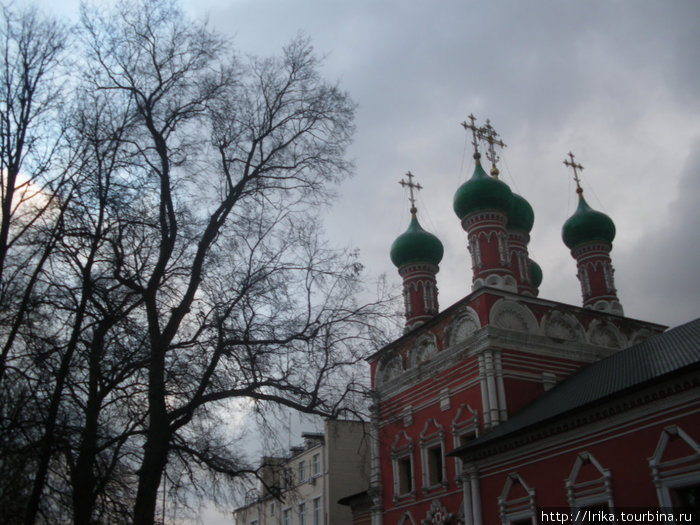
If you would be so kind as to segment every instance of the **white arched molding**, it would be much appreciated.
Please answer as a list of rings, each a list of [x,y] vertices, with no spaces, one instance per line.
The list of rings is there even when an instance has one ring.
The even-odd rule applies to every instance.
[[[538,323],[531,311],[527,307],[508,299],[499,299],[491,308],[489,316],[490,324],[501,328],[529,333],[536,333],[538,329]]]
[[[437,340],[434,334],[430,333],[425,333],[416,338],[408,354],[408,368],[413,368],[429,360],[431,356],[438,352],[437,344]]]
[[[478,278],[473,281],[472,286],[472,291],[475,291],[483,287],[488,287],[517,293],[517,283],[514,277],[507,275],[503,276],[498,274],[491,274],[483,278]]]
[[[478,437],[479,429],[479,414],[467,404],[461,404],[458,409],[456,415],[451,424],[453,439],[453,447],[457,448],[466,444],[470,441]],[[458,483],[461,479],[460,474],[464,465],[460,459],[455,457],[455,471],[457,475]]]
[[[584,510],[593,507],[607,506],[608,510],[613,510],[614,506],[612,490],[612,479],[610,470],[603,468],[593,455],[587,452],[582,452],[577,458],[573,468],[569,476],[565,481],[566,490],[570,506],[573,511]],[[594,467],[599,472],[600,476],[596,478],[592,478],[588,475],[586,481],[577,481],[582,469],[590,466]]]
[[[395,354],[382,360],[379,365],[375,377],[375,384],[378,386],[391,381],[400,375],[403,371],[402,357],[398,354]]]
[[[551,310],[543,316],[541,323],[541,333],[552,339],[564,341],[586,342],[585,330],[578,320],[573,315],[556,310]]]
[[[621,349],[628,346],[625,336],[621,333],[618,327],[610,321],[599,319],[594,319],[589,325],[587,333],[587,338],[590,343],[599,346]]]
[[[446,340],[448,346],[452,346],[466,340],[472,334],[482,327],[480,321],[477,311],[470,307],[466,307],[459,312],[451,321],[446,330]]]
[[[642,342],[655,334],[650,330],[646,328],[642,328],[633,332],[629,339],[629,346],[631,346]]]
[[[700,485],[700,446],[680,427],[674,425],[665,428],[662,432],[654,454],[649,460],[653,481],[656,487],[658,499],[660,507],[676,507],[683,503],[677,499],[682,496],[684,488]],[[680,456],[676,453],[671,459],[664,460],[667,447],[673,442],[683,448],[688,454]]]
[[[402,431],[397,434],[391,449],[391,454],[393,473],[393,478],[394,494],[393,498],[396,503],[399,499],[410,498],[415,498],[416,493],[413,455],[414,457],[414,447],[413,439],[409,437],[405,431]]]
[[[536,518],[535,495],[535,490],[529,487],[518,473],[513,473],[508,476],[502,492],[498,499],[501,520],[504,525],[509,525],[522,522],[528,520],[533,524],[537,523]]]
[[[447,480],[445,456],[445,430],[433,417],[427,420],[419,438],[422,472],[422,483],[423,493],[428,494],[447,487]]]

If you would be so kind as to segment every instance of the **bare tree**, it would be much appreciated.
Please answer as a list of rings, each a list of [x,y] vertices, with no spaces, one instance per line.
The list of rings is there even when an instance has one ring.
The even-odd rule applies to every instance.
[[[71,190],[71,180],[66,169],[70,161],[56,165],[58,145],[61,141],[59,112],[61,55],[65,47],[66,34],[62,26],[37,14],[34,10],[15,11],[3,5],[0,17],[0,382],[0,479],[0,516],[4,522],[14,522],[21,514],[31,490],[30,480],[37,464],[35,450],[41,435],[38,412],[25,410],[31,403],[34,394],[27,340],[37,322],[36,309],[37,298],[43,291],[41,275],[60,235],[61,217]],[[33,346],[40,349],[41,343],[35,339]]]
[[[150,1],[144,6],[126,6],[111,17],[85,16],[90,35],[94,88],[128,97],[134,107],[133,176],[140,179],[151,207],[116,248],[115,279],[142,297],[149,338],[147,416],[133,522],[152,524],[158,491],[169,456],[174,452],[206,467],[236,475],[243,470],[238,460],[196,438],[207,405],[238,396],[277,403],[307,412],[337,417],[354,383],[344,376],[361,357],[357,343],[371,340],[371,318],[376,308],[354,304],[360,267],[348,254],[331,251],[319,239],[313,210],[328,199],[327,184],[336,182],[351,169],[343,154],[352,134],[353,105],[345,93],[320,78],[316,59],[309,44],[301,38],[284,49],[282,57],[246,62],[226,61],[224,42],[205,29],[187,22],[171,4]]]
[[[362,268],[355,253],[332,247],[322,238],[318,212],[332,199],[332,187],[352,171],[344,154],[353,133],[354,105],[346,93],[320,76],[320,65],[308,41],[298,37],[276,57],[240,59],[230,50],[228,42],[202,25],[188,20],[174,3],[163,0],[124,3],[114,11],[82,10],[81,85],[71,85],[71,117],[46,136],[65,143],[62,171],[43,170],[39,194],[54,204],[22,221],[34,227],[44,215],[54,227],[40,229],[51,242],[32,245],[47,248],[32,254],[35,284],[28,294],[32,316],[15,316],[15,337],[3,334],[6,351],[28,394],[21,442],[29,452],[30,485],[21,504],[25,524],[55,520],[153,523],[166,466],[170,487],[183,487],[202,473],[229,480],[256,472],[217,423],[232,400],[244,400],[258,407],[276,405],[333,418],[355,410],[365,384],[356,364],[383,339],[375,323],[386,313],[383,300],[360,304]]]

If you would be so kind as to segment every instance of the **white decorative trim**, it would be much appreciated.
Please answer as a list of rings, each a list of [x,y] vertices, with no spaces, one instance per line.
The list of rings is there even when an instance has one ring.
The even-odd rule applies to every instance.
[[[426,422],[419,438],[422,469],[422,484],[423,492],[427,494],[446,487],[447,485],[447,478],[445,454],[445,432],[443,426],[438,423],[434,418],[430,418]],[[434,449],[439,446],[440,452],[440,480],[436,483],[431,483],[431,476],[430,459],[430,450]]]
[[[378,386],[387,383],[400,376],[404,370],[401,355],[395,353],[394,355],[384,360],[379,364],[375,377],[375,384]]]
[[[453,440],[453,447],[457,448],[463,445],[462,438],[468,436],[477,438],[479,434],[479,413],[470,407],[472,406],[463,403],[459,407],[451,425]],[[459,476],[463,468],[463,461],[455,456],[455,471],[458,477],[458,483],[461,478]]]
[[[444,412],[450,409],[451,407],[450,391],[449,388],[443,388],[440,392],[440,410]]]
[[[477,312],[472,307],[466,307],[461,310],[450,322],[445,331],[447,346],[452,346],[466,340],[472,334],[481,328],[481,323]]]
[[[581,324],[573,315],[556,310],[551,310],[542,317],[540,330],[542,334],[552,339],[559,341],[565,341],[586,342],[585,330]]]
[[[509,525],[514,522],[526,519],[530,519],[533,524],[537,523],[536,519],[535,490],[529,487],[517,472],[509,475],[507,479],[502,492],[498,499],[501,520],[504,525]],[[527,495],[515,498],[509,498],[511,490],[516,485],[520,485],[525,491]]]
[[[545,391],[549,390],[555,386],[557,382],[557,377],[555,373],[546,371],[542,373],[542,381]]]
[[[413,409],[412,405],[405,405],[402,411],[402,419],[404,427],[408,427],[412,425],[414,420],[413,415]]]
[[[426,518],[421,521],[421,525],[446,525],[451,523],[454,516],[452,513],[449,513],[442,503],[438,500],[433,500],[429,509],[426,515]]]
[[[413,458],[414,446],[413,439],[409,437],[405,431],[401,431],[396,436],[391,448],[391,453],[393,476],[393,482],[394,492],[393,499],[396,503],[400,499],[411,497],[415,498],[416,492],[416,488],[414,462]],[[411,487],[410,491],[402,493],[400,483],[400,460],[409,459],[409,464]]]
[[[646,328],[640,328],[642,329],[635,330],[629,338],[629,347],[634,345],[642,342],[655,334],[652,331]]]
[[[536,333],[538,330],[538,324],[536,319],[530,310],[526,307],[513,300],[503,298],[498,300],[491,308],[489,315],[490,324],[506,329],[530,333]]]
[[[674,507],[672,495],[672,489],[693,485],[700,483],[700,446],[681,428],[676,425],[673,425],[665,428],[662,432],[654,454],[648,461],[652,472],[652,478],[657,490],[657,495],[660,507]],[[686,443],[693,452],[689,455],[678,458],[662,461],[667,445],[674,439],[680,439]]]
[[[413,368],[418,366],[422,363],[429,361],[431,356],[438,352],[437,341],[435,335],[428,332],[417,337],[408,353],[408,367]]]
[[[517,283],[515,279],[512,275],[501,275],[496,273],[486,274],[486,277],[481,277],[474,279],[472,286],[472,291],[475,291],[480,288],[487,287],[517,293]],[[508,271],[504,268],[497,268],[493,270]]]
[[[609,469],[604,469],[594,456],[586,451],[579,454],[579,455],[569,476],[565,482],[569,503],[572,510],[578,510],[595,505],[606,504],[610,510],[614,510],[611,473]],[[593,465],[601,474],[601,477],[596,479],[577,483],[576,481],[581,470],[584,466],[589,464]]]
[[[617,326],[609,321],[596,318],[589,325],[587,333],[587,340],[592,344],[605,347],[622,349],[628,346],[626,339]]]
[[[413,517],[412,516],[410,511],[405,511],[398,523],[398,525],[417,525]]]

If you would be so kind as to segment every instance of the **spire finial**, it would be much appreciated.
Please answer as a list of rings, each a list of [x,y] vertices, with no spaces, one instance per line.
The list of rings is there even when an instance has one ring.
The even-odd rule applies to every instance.
[[[478,150],[478,146],[479,134],[480,129],[475,124],[476,119],[472,113],[467,117],[470,121],[469,125],[465,120],[461,125],[467,130],[471,130],[472,134],[472,144],[474,148],[474,153],[472,157],[478,161],[481,156]]]
[[[408,179],[408,183],[403,179],[398,182],[403,186],[409,188],[409,194],[410,192],[409,200],[411,204],[410,212],[413,216],[417,213],[417,209],[415,203],[414,189],[418,190],[418,191],[422,189],[422,186],[418,183],[413,182],[414,175],[409,171],[405,174]]]
[[[494,178],[498,178],[499,171],[496,165],[500,158],[495,150],[495,145],[503,148],[507,145],[499,138],[500,136],[490,124],[490,119],[487,119],[485,126],[479,129],[479,136],[488,143],[488,146],[486,156],[492,165],[491,170],[491,174]]]
[[[583,171],[584,167],[580,164],[575,162],[573,153],[569,151],[568,155],[569,159],[565,159],[563,162],[565,165],[572,168],[574,173],[574,179],[576,183],[577,188],[576,190],[577,194],[582,195],[583,191],[580,184],[580,178],[577,170]]]

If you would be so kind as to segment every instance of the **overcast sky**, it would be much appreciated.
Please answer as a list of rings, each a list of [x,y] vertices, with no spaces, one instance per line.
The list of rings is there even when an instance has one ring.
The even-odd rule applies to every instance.
[[[324,71],[329,78],[338,80],[358,104],[356,137],[351,152],[357,166],[355,177],[344,184],[327,222],[328,233],[337,243],[358,246],[369,274],[386,272],[396,284],[401,281],[387,254],[392,241],[408,227],[408,197],[397,181],[410,169],[424,188],[418,202],[420,223],[444,242],[445,254],[438,277],[442,309],[456,302],[471,289],[471,266],[464,233],[452,209],[453,192],[473,173],[473,162],[461,123],[472,112],[482,124],[488,117],[508,146],[501,154],[502,179],[531,203],[536,215],[529,252],[545,272],[540,297],[572,304],[582,304],[575,262],[561,240],[561,227],[576,205],[572,173],[561,163],[570,150],[584,166],[583,186],[589,205],[610,215],[618,228],[612,255],[619,295],[627,316],[675,326],[700,315],[700,223],[696,200],[700,193],[700,60],[699,3],[695,1],[538,1],[478,2],[441,0],[433,2],[391,1],[189,0],[185,5],[196,17],[207,13],[214,28],[232,35],[240,51],[265,55],[275,53],[300,31],[309,36],[318,52],[326,56]]]
[[[443,310],[468,293],[471,285],[471,266],[464,233],[452,209],[452,198],[458,186],[472,175],[473,162],[461,123],[472,112],[482,124],[488,117],[508,146],[501,154],[501,178],[530,202],[536,214],[529,254],[544,268],[540,297],[577,305],[582,304],[575,263],[561,239],[561,227],[576,205],[572,173],[561,163],[570,150],[584,166],[583,185],[588,204],[610,216],[618,227],[612,257],[619,296],[627,316],[675,326],[700,315],[700,224],[697,199],[700,194],[700,30],[700,3],[696,0],[652,1],[513,1],[261,0],[186,0],[186,9],[196,17],[208,16],[211,26],[232,36],[240,52],[264,55],[275,54],[300,31],[310,37],[318,53],[326,56],[324,70],[327,77],[339,81],[357,103],[357,131],[351,155],[356,161],[356,175],[339,188],[340,197],[329,214],[326,230],[337,244],[357,246],[370,276],[385,272],[397,285],[401,281],[388,256],[391,242],[409,226],[408,197],[397,182],[410,169],[424,188],[418,197],[419,222],[442,240],[446,252],[437,278]]]
[[[570,150],[583,165],[583,185],[588,204],[612,217],[618,229],[612,254],[617,288],[627,316],[676,326],[700,314],[700,224],[696,198],[700,193],[700,30],[700,4],[697,0],[651,1],[642,0],[569,2],[560,0],[477,2],[462,0],[417,1],[397,0],[184,0],[185,9],[195,18],[208,18],[211,27],[231,37],[240,53],[273,55],[300,33],[307,35],[324,58],[324,75],[339,82],[358,104],[356,138],[349,155],[356,161],[356,175],[339,188],[340,197],[326,220],[327,233],[338,244],[358,247],[369,276],[385,273],[397,284],[401,281],[388,256],[391,242],[409,226],[408,198],[398,182],[409,169],[423,187],[418,202],[420,224],[443,240],[445,254],[438,277],[441,307],[446,308],[471,290],[471,265],[464,232],[452,210],[453,193],[473,172],[471,151],[461,123],[472,112],[482,124],[488,117],[508,146],[501,154],[501,178],[531,203],[536,215],[529,252],[545,272],[540,297],[572,304],[582,303],[575,264],[561,238],[561,225],[574,211],[576,202],[571,172],[561,163]],[[40,5],[76,19],[78,2],[41,0]]]

